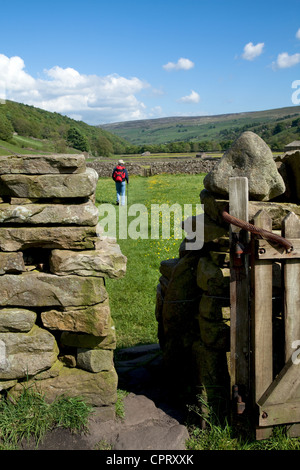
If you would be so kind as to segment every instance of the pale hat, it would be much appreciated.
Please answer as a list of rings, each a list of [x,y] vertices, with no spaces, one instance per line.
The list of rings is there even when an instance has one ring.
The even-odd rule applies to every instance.
[[[124,164],[124,161],[123,160],[119,160],[118,163],[119,164]]]

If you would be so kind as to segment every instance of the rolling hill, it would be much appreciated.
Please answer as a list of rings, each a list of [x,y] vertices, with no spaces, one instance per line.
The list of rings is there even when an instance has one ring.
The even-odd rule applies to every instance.
[[[0,139],[2,142],[1,146],[11,152],[18,151],[23,148],[39,152],[46,152],[67,153],[80,150],[78,151],[88,152],[95,156],[101,155],[106,156],[116,153],[117,154],[124,152],[128,143],[121,138],[107,131],[95,126],[91,126],[81,121],[77,121],[57,113],[49,112],[41,109],[11,101],[6,100],[5,104],[1,104],[0,109]]]
[[[299,140],[300,134],[300,106],[292,106],[283,108],[261,111],[209,116],[187,117],[173,117],[145,120],[131,121],[102,125],[101,128],[114,134],[128,141],[134,145],[139,145],[168,144],[172,142],[210,142],[216,149],[226,141],[233,141],[242,131],[249,130],[255,132],[263,138],[272,148],[281,150],[285,145],[293,140]]]
[[[49,112],[41,109],[7,100],[4,105],[0,105],[0,154],[11,153],[45,153],[49,152],[62,153],[85,152],[92,157],[109,156],[124,154],[140,154],[148,150],[152,153],[180,153],[204,151],[224,151],[244,130],[250,130],[261,136],[274,151],[282,151],[285,145],[295,140],[300,140],[300,106],[281,108],[263,111],[211,116],[185,117],[172,117],[156,119],[131,121],[115,123],[98,126],[92,126],[81,121],[77,121],[57,113]]]

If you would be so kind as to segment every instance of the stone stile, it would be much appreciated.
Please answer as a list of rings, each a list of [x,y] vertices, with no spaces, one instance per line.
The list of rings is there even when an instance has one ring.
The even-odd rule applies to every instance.
[[[5,391],[16,397],[27,386],[34,386],[44,394],[47,401],[51,402],[61,395],[82,397],[93,407],[109,407],[113,411],[117,396],[117,375],[114,365],[113,355],[116,347],[116,335],[105,284],[105,277],[119,279],[125,275],[127,260],[116,241],[101,237],[101,229],[98,224],[98,210],[94,203],[94,199],[98,176],[95,170],[87,167],[84,155],[0,156],[0,386],[0,392]]]

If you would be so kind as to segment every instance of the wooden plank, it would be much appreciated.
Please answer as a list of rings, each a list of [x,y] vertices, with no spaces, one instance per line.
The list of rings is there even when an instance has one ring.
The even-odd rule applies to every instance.
[[[292,355],[279,373],[257,402],[259,406],[275,405],[279,403],[285,403],[285,402],[298,400],[300,406],[300,385],[299,374],[300,370],[298,360],[295,361]]]
[[[258,401],[257,404],[259,412],[259,426],[267,426],[279,424],[286,424],[300,422],[300,394],[299,363],[291,356],[288,361],[262,396]]]
[[[268,427],[257,427],[255,431],[256,436],[256,440],[262,440],[270,438],[272,436],[273,428],[272,426]]]
[[[272,261],[268,260],[259,260],[252,256],[251,276],[252,292],[252,306],[251,310],[252,320],[252,350],[253,356],[252,360],[253,372],[253,385],[252,396],[255,403],[256,403],[271,383],[273,378],[272,337]],[[269,231],[272,231],[272,221],[268,214],[263,211],[259,211],[254,218],[254,224]]]
[[[256,257],[259,259],[277,259],[281,260],[288,259],[300,259],[300,239],[296,238],[286,237],[293,245],[293,250],[287,253],[283,246],[272,244],[266,240],[260,239],[256,240],[255,247]]]
[[[299,401],[294,401],[290,402],[281,403],[274,405],[270,405],[259,407],[259,426],[263,427],[266,426],[271,426],[283,424],[297,423],[300,422],[300,410]]]
[[[237,240],[245,246],[249,243],[249,233],[231,224],[230,229],[231,254],[230,265],[230,301],[231,305],[230,324],[230,342],[231,386],[238,385],[240,394],[242,394],[243,401],[246,401],[249,390],[249,263],[247,254],[241,256],[239,266],[235,254],[235,248]],[[244,177],[229,178],[229,210],[230,214],[242,220],[248,221],[248,179]]]
[[[300,259],[286,259],[284,265],[284,307],[285,329],[285,361],[287,362],[295,350],[295,346],[292,345],[294,341],[300,340],[300,319],[299,315],[300,309]],[[295,214],[291,212],[284,218],[283,222],[282,233],[285,238],[300,238],[300,219]]]
[[[288,425],[287,431],[287,435],[292,438],[300,436],[300,423],[296,423],[289,426]]]

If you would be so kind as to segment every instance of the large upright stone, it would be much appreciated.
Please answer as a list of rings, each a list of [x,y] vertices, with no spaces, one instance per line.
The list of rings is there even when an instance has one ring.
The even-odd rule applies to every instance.
[[[67,155],[60,154],[58,155],[17,155],[19,156],[12,155],[0,156],[0,174],[47,174],[70,173],[80,173],[86,170],[86,164],[84,155]]]
[[[229,177],[247,177],[249,185],[249,198],[255,200],[267,201],[285,193],[285,185],[283,179],[279,173],[271,151],[267,144],[255,133],[247,131],[242,134],[234,143],[230,149],[226,151],[220,161],[212,171],[205,176],[204,183],[205,188],[214,193],[228,197],[229,187]]]
[[[27,198],[79,198],[91,196],[95,191],[98,178],[98,174],[91,168],[87,168],[84,173],[72,174],[51,174],[47,175],[43,174],[36,175],[14,174],[6,174],[0,176],[0,194],[3,196],[9,196]]]

